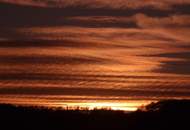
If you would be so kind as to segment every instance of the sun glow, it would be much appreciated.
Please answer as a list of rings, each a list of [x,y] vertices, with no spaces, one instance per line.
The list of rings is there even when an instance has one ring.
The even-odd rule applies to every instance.
[[[90,102],[88,103],[63,103],[62,106],[60,104],[58,104],[65,109],[71,110],[75,109],[84,110],[88,109],[87,110],[105,109],[106,110],[114,110],[129,111],[135,111],[142,106],[143,106],[149,103],[150,102],[142,102],[144,103],[136,102],[121,103],[119,102],[114,103],[106,102]]]
[[[132,111],[136,111],[137,109],[147,105],[154,101],[155,100],[134,100],[126,99],[125,101],[125,97],[119,97],[119,100],[118,97],[107,97],[101,96],[103,97],[95,96],[71,96],[73,95],[65,96],[60,96],[54,95],[56,96],[51,95],[47,96],[43,95],[39,96],[33,95],[21,95],[16,97],[13,95],[3,95],[5,96],[0,96],[0,103],[2,103],[6,102],[6,103],[19,105],[26,106],[42,106],[52,108],[61,108],[67,110],[92,110],[96,109],[113,110]],[[77,100],[78,98],[82,100]],[[105,100],[100,100],[104,98]]]

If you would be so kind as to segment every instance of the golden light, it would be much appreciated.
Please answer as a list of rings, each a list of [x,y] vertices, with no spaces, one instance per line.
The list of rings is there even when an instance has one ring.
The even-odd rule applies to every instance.
[[[33,98],[37,96],[29,96],[25,95],[21,96],[21,95],[16,97],[13,95],[7,95],[5,96],[0,96],[1,98],[0,103],[4,103],[5,102],[12,104],[20,105],[25,106],[43,106],[51,108],[60,108],[68,110],[90,110],[99,109],[112,110],[131,111],[135,111],[139,108],[141,108],[152,102],[152,100],[120,100],[116,99],[112,100],[98,100],[98,97],[97,100],[82,100],[79,101],[74,99],[77,98],[91,98],[93,99],[93,97],[73,96],[73,99],[69,101],[70,100],[59,100],[53,99],[57,96],[44,96],[46,97],[42,96],[37,98]],[[72,98],[72,96],[62,96],[59,98],[64,98],[68,97]]]
[[[100,109],[113,110],[130,111],[136,111],[138,108],[147,104],[151,102],[145,101],[138,102],[133,101],[135,102],[112,102],[114,103],[106,102],[93,102],[77,103],[63,103],[62,106],[61,105],[61,104],[58,105],[64,108],[65,109],[78,109],[83,110],[87,109],[89,110]]]

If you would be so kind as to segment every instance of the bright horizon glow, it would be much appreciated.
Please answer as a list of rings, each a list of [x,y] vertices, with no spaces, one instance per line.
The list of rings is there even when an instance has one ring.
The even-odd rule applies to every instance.
[[[140,108],[142,108],[148,104],[155,101],[143,100],[135,100],[117,101],[103,101],[99,100],[93,101],[80,101],[82,102],[74,101],[71,102],[67,101],[63,102],[59,101],[41,100],[39,98],[39,100],[23,98],[17,98],[13,99],[9,97],[10,98],[4,98],[4,100],[1,100],[0,103],[2,103],[6,102],[12,104],[24,106],[42,106],[52,108],[61,108],[65,110],[89,110],[100,109],[113,110],[130,111],[135,111],[139,109]]]
[[[112,103],[104,102],[101,102],[97,103],[67,103],[67,107],[73,109],[71,108],[77,109],[75,108],[79,107],[79,109],[88,108],[89,110],[100,109],[105,109],[116,110],[131,111],[135,111],[139,108],[136,106],[134,106],[134,103]],[[65,107],[64,105],[63,108]]]

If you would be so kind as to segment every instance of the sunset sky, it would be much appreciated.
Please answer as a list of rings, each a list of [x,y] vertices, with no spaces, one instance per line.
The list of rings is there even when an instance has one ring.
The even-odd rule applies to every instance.
[[[0,0],[0,103],[8,103],[30,105],[64,106],[101,107],[112,107],[113,109],[134,110],[143,104],[164,99],[190,99],[190,0]]]

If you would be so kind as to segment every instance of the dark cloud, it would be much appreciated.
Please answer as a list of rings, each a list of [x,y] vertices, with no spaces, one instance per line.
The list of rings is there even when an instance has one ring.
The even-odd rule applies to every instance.
[[[27,72],[9,73],[6,72],[2,73],[1,71],[0,79],[3,80],[60,80],[67,81],[65,80],[74,81],[98,81],[117,82],[122,81],[120,82],[125,82],[129,83],[128,79],[156,79],[162,79],[163,77],[155,76],[137,76],[133,75],[129,76],[121,75],[101,75],[93,74],[95,75],[85,74],[54,74],[34,72],[32,73]],[[170,77],[164,77],[166,79],[170,80]]]
[[[179,91],[166,91],[166,92],[155,90],[148,90],[150,91],[142,90],[134,90],[116,89],[110,89],[92,88],[72,88],[54,87],[37,87],[33,88],[29,87],[25,86],[27,87],[11,88],[0,88],[0,94],[6,94],[4,95],[10,94],[21,95],[19,94],[28,95],[66,95],[90,96],[117,96],[136,97],[144,97],[146,94],[146,98],[149,97],[158,97],[156,98],[163,97],[174,97],[179,96],[177,97],[184,96],[189,96],[190,92],[184,91],[183,92]]]
[[[176,14],[180,14],[184,15],[185,14],[189,15],[190,13],[190,4],[173,4],[171,8],[175,11]]]
[[[190,64],[190,60],[186,60],[188,61],[169,61],[163,62],[163,65],[161,65],[160,69],[155,70],[155,72],[164,73],[180,74],[183,75],[190,75],[190,68],[189,70]]]
[[[3,37],[9,39],[8,41],[0,41],[0,47],[3,48],[26,48],[33,47],[38,48],[47,47],[45,48],[52,47],[57,47],[74,48],[82,48],[80,49],[89,48],[97,48],[99,47],[107,49],[114,48],[133,48],[133,47],[126,45],[121,45],[117,44],[109,45],[109,46],[106,44],[100,44],[96,42],[89,42],[74,40],[68,40],[64,39],[60,40],[44,40],[39,38],[39,39],[33,38],[29,36],[25,36],[25,39],[27,40],[15,40],[12,38],[18,39],[17,35],[15,32],[15,36],[11,37]],[[24,33],[23,35],[25,35]]]
[[[0,6],[0,17],[1,15],[0,27],[18,27],[39,26],[53,26],[66,25],[94,27],[110,27],[114,26],[123,27],[139,27],[134,23],[117,23],[119,24],[113,23],[107,23],[109,24],[99,23],[101,24],[97,25],[94,23],[88,23],[72,21],[68,21],[67,19],[63,19],[65,18],[73,16],[124,16],[126,17],[133,16],[140,13],[150,17],[166,17],[177,14],[185,14],[189,15],[190,14],[189,7],[190,9],[190,4],[187,4],[173,5],[171,10],[165,10],[159,9],[149,6],[137,8],[133,9],[133,8],[118,9],[106,8],[89,8],[78,6],[74,7],[54,8],[44,8],[29,6],[16,5],[12,4],[1,3]],[[59,20],[62,19],[64,20]]]
[[[101,28],[111,27],[115,28],[113,27],[122,28],[140,28],[135,21],[125,22],[119,21],[113,22],[115,21],[100,21],[94,20],[96,21],[90,20],[91,19],[85,21],[81,20],[77,20],[69,19],[65,18],[67,19],[63,19],[62,25],[69,26],[73,26],[86,27]]]
[[[178,52],[174,53],[165,53],[154,55],[150,55],[156,57],[161,57],[174,58],[179,58],[187,60],[190,60],[190,52]]]
[[[1,27],[0,25],[1,32],[0,30],[0,38],[9,39],[7,40],[11,40],[15,39],[13,40],[18,39],[24,39],[25,35],[26,34],[20,33],[15,30],[17,28],[11,28],[6,26],[4,27],[5,26]],[[3,42],[2,45],[4,44]]]
[[[168,58],[171,60],[169,61],[162,61],[162,63],[159,69],[156,69],[155,72],[168,73],[178,74],[189,75],[190,73],[189,67],[190,65],[190,52],[184,51],[184,52],[162,53],[161,54],[149,55],[147,57],[164,58]],[[175,60],[178,59],[177,61]]]
[[[84,42],[68,40],[47,40],[37,39],[33,39],[31,36],[29,41],[29,36],[24,37],[28,40],[15,40],[1,41],[0,43],[0,47],[11,48],[16,48],[20,47],[18,48],[34,47],[73,47],[82,48],[95,47],[100,46],[99,44],[95,43]],[[10,37],[6,37],[7,39],[12,38]],[[107,46],[101,45],[102,46],[106,47]],[[115,45],[114,47],[116,47]]]
[[[111,60],[103,58],[94,57],[86,56],[49,56],[41,55],[43,56],[38,55],[35,55],[31,56],[0,56],[0,60],[1,64],[5,63],[18,64],[53,64],[82,64],[80,63],[87,64],[101,64],[111,63]]]

